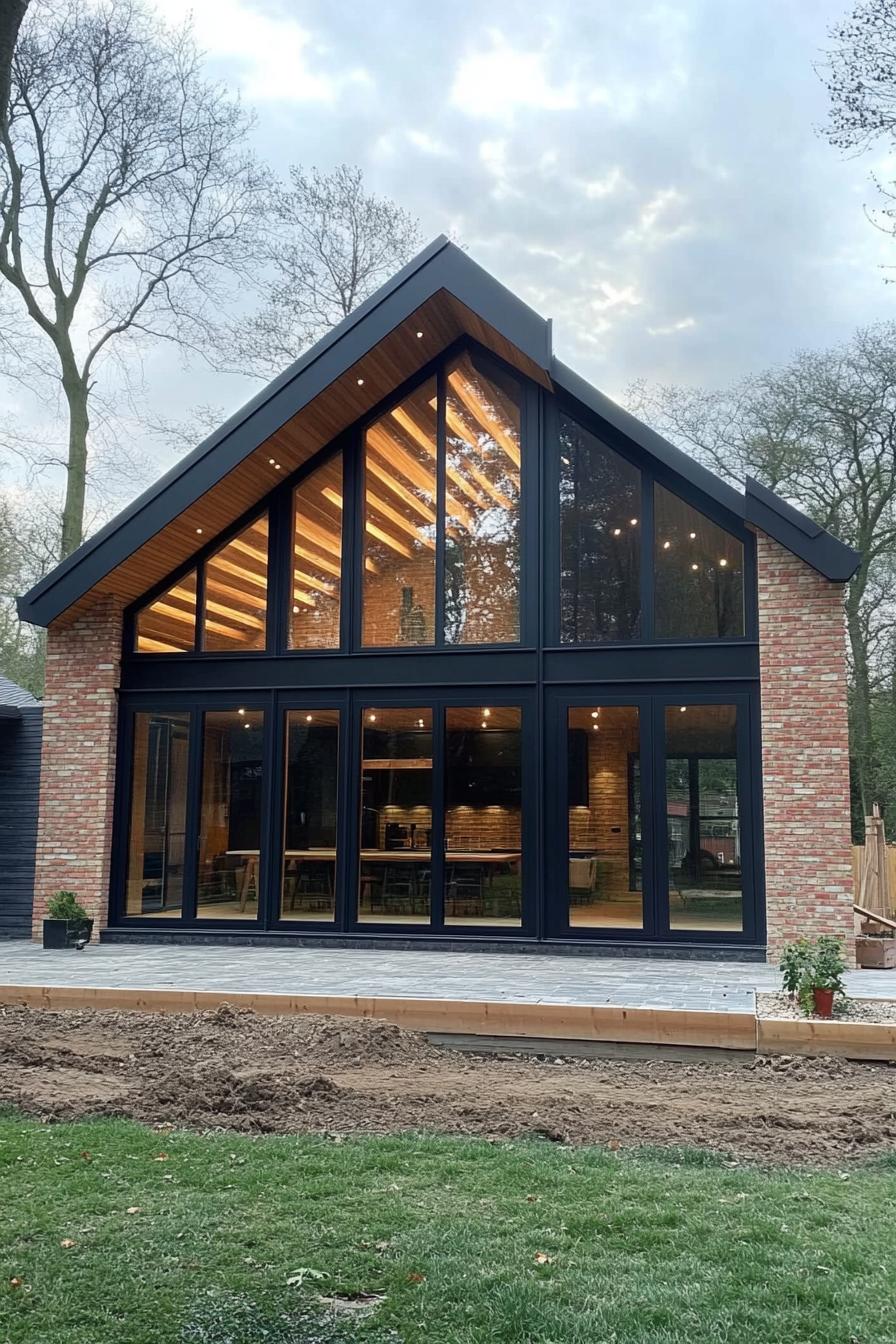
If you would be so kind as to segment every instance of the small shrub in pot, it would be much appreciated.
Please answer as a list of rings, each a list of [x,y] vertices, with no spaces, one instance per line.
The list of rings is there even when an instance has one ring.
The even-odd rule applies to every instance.
[[[60,890],[50,897],[47,903],[47,916],[43,922],[43,948],[57,949],[81,945],[89,941],[92,934],[93,921],[72,891]]]
[[[821,1017],[832,1017],[834,995],[844,995],[843,975],[846,969],[842,941],[833,935],[821,935],[813,943],[804,938],[787,945],[783,952],[779,966],[783,976],[783,988],[791,997],[797,999],[803,1012],[808,1016],[814,1012]]]

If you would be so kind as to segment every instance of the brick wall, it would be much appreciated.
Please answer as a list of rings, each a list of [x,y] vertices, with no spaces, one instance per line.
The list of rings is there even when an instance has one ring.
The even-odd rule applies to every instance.
[[[87,610],[64,622],[53,623],[48,632],[40,797],[35,880],[34,935],[39,937],[49,895],[61,888],[73,890],[96,921],[106,923],[113,805],[121,628],[121,607],[111,598],[101,598]]]
[[[851,957],[854,949],[850,847],[849,757],[846,695],[846,648],[842,585],[833,584],[761,532],[757,537],[765,852],[769,961],[776,961],[784,944],[796,937],[831,933],[844,937]]]
[[[599,731],[594,732],[589,710],[581,710],[581,726],[588,734],[588,804],[569,808],[569,846],[574,850],[599,852],[601,857],[601,895],[603,899],[631,900],[630,879],[630,833],[628,782],[629,753],[639,751],[639,725],[637,711],[626,706],[603,706],[600,710]]]

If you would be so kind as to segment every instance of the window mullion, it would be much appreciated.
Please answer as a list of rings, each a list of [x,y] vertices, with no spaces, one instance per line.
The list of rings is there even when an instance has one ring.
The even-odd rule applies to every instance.
[[[444,363],[437,373],[437,447],[436,556],[434,633],[433,642],[437,647],[445,644],[445,552],[446,530],[445,524],[446,502],[446,375]]]

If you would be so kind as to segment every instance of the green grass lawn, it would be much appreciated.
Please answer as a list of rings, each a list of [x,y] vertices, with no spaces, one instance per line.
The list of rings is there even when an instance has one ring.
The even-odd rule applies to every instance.
[[[306,1136],[262,1139],[158,1133],[118,1120],[46,1127],[8,1114],[0,1119],[0,1340],[5,1344],[314,1344],[339,1340],[400,1340],[410,1344],[648,1344],[689,1341],[747,1344],[882,1344],[896,1339],[892,1291],[896,1244],[896,1162],[837,1174],[737,1168],[694,1154],[622,1154],[533,1143],[501,1145],[417,1136],[337,1141]],[[362,1291],[385,1296],[368,1317],[334,1320],[319,1296]]]

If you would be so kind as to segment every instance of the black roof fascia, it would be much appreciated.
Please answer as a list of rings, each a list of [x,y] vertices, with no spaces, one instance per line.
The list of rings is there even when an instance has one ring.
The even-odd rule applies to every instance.
[[[552,376],[556,386],[570,395],[657,460],[739,518],[759,528],[809,564],[829,581],[846,582],[852,577],[861,562],[861,554],[833,536],[813,520],[749,476],[743,494],[640,421],[555,359],[552,364]]]
[[[195,449],[16,602],[20,619],[45,626],[207,491],[434,294],[444,288],[502,334],[548,375],[551,361],[551,325],[520,300],[447,239],[441,236]]]
[[[861,562],[861,553],[836,538],[755,479],[748,477],[745,483],[744,508],[744,519],[759,528],[809,564],[830,581],[847,582],[853,577]]]

